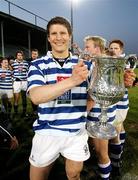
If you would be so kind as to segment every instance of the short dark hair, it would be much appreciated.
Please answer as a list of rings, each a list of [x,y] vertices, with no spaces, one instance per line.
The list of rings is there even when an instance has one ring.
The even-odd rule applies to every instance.
[[[51,26],[55,24],[59,24],[65,26],[67,28],[69,35],[72,35],[72,28],[68,20],[63,17],[57,16],[53,18],[48,22],[47,27],[47,34],[49,37],[49,30]]]
[[[33,51],[38,52],[38,49],[34,48],[35,49],[31,49],[31,53]]]
[[[112,43],[116,43],[119,44],[120,48],[124,49],[122,48],[124,48],[124,44],[121,40],[117,39],[115,39],[109,42],[109,48]]]
[[[24,55],[24,54],[22,50],[18,50],[17,52],[16,50],[16,58],[18,53],[22,54],[23,57]]]
[[[8,60],[8,58],[6,57],[1,57],[0,60],[0,64],[5,60],[9,61]]]

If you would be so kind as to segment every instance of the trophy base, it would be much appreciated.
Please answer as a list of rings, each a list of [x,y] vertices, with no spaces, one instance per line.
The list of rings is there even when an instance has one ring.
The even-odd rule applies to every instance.
[[[98,122],[94,125],[92,126],[87,126],[87,130],[88,134],[90,137],[94,137],[100,139],[106,139],[108,140],[113,138],[117,136],[117,132],[114,126],[109,123],[103,124],[102,124]]]

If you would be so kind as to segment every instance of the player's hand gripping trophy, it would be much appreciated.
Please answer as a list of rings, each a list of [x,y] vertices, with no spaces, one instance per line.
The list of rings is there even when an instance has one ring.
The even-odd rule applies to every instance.
[[[91,75],[91,80],[89,84],[89,87],[88,92],[90,96],[95,102],[96,103],[100,105],[101,109],[101,113],[99,117],[97,118],[100,120],[93,125],[91,123],[87,123],[87,130],[90,136],[92,136],[103,139],[110,139],[116,136],[117,136],[117,132],[112,124],[108,123],[108,119],[107,112],[109,106],[114,104],[118,102],[118,101],[122,99],[125,91],[124,81],[124,77],[125,59],[121,58],[115,58],[108,56],[110,57],[95,57],[92,59],[94,66],[94,68]]]

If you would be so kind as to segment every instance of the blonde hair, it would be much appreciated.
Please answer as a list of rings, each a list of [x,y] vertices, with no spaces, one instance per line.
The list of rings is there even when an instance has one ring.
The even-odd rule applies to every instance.
[[[89,41],[93,41],[94,43],[94,45],[95,47],[99,47],[102,53],[103,51],[104,53],[106,46],[107,42],[106,39],[102,38],[104,37],[98,36],[87,36],[84,38],[84,42]]]

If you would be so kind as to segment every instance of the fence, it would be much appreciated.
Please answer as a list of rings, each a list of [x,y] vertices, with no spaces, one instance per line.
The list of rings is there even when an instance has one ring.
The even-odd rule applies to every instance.
[[[1,0],[0,5],[1,3],[0,8],[0,10],[7,13],[7,14],[18,17],[19,18],[29,22],[37,26],[39,26],[43,28],[45,28],[48,21],[49,20],[47,20],[44,18],[30,11],[15,4],[7,0]]]

